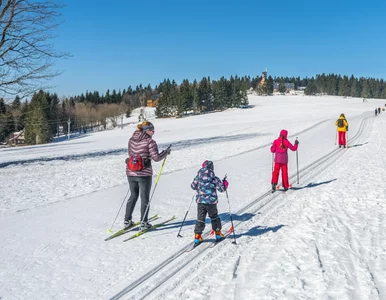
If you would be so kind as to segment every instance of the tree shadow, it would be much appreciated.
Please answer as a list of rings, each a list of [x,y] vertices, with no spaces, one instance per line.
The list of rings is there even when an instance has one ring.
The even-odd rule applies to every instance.
[[[48,146],[54,143],[59,143],[64,142],[70,140],[74,140],[84,138],[90,136],[90,133],[83,133],[81,134],[77,133],[73,133],[70,135],[70,139],[69,140],[67,135],[65,135],[58,137],[54,137],[50,144],[49,142],[47,145]]]
[[[89,153],[78,154],[68,155],[64,155],[52,157],[40,157],[31,159],[19,160],[9,161],[0,163],[0,168],[7,167],[13,165],[36,163],[41,163],[53,161],[70,161],[83,160],[87,158],[93,158],[104,157],[108,155],[121,155],[128,152],[126,148],[111,150],[104,151],[100,151]],[[56,146],[64,146],[58,143]],[[84,143],[89,143],[88,141]],[[56,145],[51,145],[52,147]]]
[[[322,182],[316,183],[310,182],[312,183],[307,184],[306,186],[300,187],[293,187],[290,189],[295,190],[299,190],[307,188],[313,188],[317,186],[330,183],[338,179],[336,178],[334,179]]]
[[[204,145],[209,144],[232,141],[242,141],[248,139],[249,139],[260,136],[266,136],[271,134],[265,133],[258,133],[254,132],[256,133],[246,133],[234,135],[226,135],[207,137],[205,138],[189,139],[171,142],[172,146],[172,149],[184,149],[204,144]],[[159,144],[159,147],[162,148],[169,146],[170,143],[166,144]]]
[[[59,160],[69,161],[74,160],[81,160],[87,158],[95,158],[113,155],[122,155],[127,154],[127,148],[111,149],[79,154],[55,156],[56,157],[42,157],[29,159],[8,161],[6,162],[0,163],[0,168],[2,168],[13,165],[33,163],[42,162],[41,163]],[[265,133],[250,133],[248,134],[243,134],[227,136],[220,136],[195,139],[190,139],[172,142],[172,149],[184,149],[194,147],[201,144],[212,144],[230,141],[240,141],[259,136],[269,135]],[[67,147],[67,144],[64,141],[34,146],[28,146],[28,149],[38,148]],[[25,150],[27,148],[21,147],[22,148],[14,149],[16,148],[2,150],[2,152],[9,151]],[[165,144],[159,144],[160,149],[168,147],[170,143]],[[77,138],[82,138],[88,135],[86,134],[82,134]],[[72,135],[72,139],[76,139]]]
[[[286,226],[281,224],[273,227],[257,226],[250,228],[247,232],[243,233],[235,234],[235,237],[238,238],[242,236],[259,236],[271,231],[275,233],[283,227]]]

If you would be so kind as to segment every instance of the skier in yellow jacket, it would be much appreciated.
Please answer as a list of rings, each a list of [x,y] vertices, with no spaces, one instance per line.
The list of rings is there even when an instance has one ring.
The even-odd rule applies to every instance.
[[[337,125],[338,136],[338,140],[339,147],[340,149],[342,145],[345,149],[346,147],[346,132],[348,131],[348,127],[349,125],[346,119],[344,114],[342,113],[339,118],[335,123],[336,127]]]

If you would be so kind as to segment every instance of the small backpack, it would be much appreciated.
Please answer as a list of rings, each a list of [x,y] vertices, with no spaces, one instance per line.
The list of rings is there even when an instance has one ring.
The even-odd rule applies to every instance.
[[[138,155],[130,156],[127,162],[127,166],[129,170],[134,171],[140,171],[144,169],[144,161],[142,157]]]
[[[338,119],[337,122],[337,124],[339,128],[343,128],[344,127],[344,123],[343,119]]]

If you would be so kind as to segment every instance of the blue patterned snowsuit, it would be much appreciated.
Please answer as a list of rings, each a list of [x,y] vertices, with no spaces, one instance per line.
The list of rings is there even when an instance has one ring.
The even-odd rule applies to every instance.
[[[222,230],[221,221],[218,215],[217,204],[218,202],[217,191],[224,192],[226,189],[222,182],[219,178],[215,176],[213,169],[213,163],[209,161],[206,165],[198,171],[197,175],[191,184],[191,188],[197,191],[196,200],[198,205],[197,210],[197,219],[195,228],[194,232],[197,233],[202,234],[205,227],[205,220],[207,213],[211,219],[212,227],[213,230]]]

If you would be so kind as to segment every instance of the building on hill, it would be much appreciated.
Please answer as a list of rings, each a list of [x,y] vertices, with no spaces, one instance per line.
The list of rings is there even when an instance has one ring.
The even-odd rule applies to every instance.
[[[24,130],[18,132],[14,132],[12,138],[9,139],[8,143],[15,146],[25,144]]]
[[[262,72],[262,77],[259,83],[258,84],[257,89],[256,89],[259,95],[266,95],[268,93],[267,88],[267,68],[266,70]]]
[[[295,90],[295,84],[293,83],[284,83],[285,89],[286,89],[285,92],[288,93],[291,91]],[[279,87],[280,83],[274,81],[273,86],[273,91],[275,92],[279,92]]]
[[[262,78],[260,82],[259,83],[259,87],[263,87],[266,83],[267,77],[267,68],[266,70],[262,72]]]
[[[147,100],[147,107],[157,107],[158,105],[160,95],[161,96],[159,93],[158,95],[152,96],[151,99]]]

